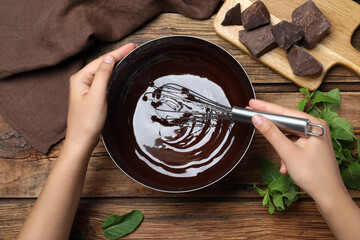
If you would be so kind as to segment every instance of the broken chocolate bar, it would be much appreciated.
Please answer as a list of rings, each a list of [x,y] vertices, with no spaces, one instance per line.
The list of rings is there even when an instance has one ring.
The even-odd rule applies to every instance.
[[[220,24],[224,26],[233,25],[242,25],[241,16],[241,10],[240,3],[239,3],[232,8],[228,10],[222,23]]]
[[[288,51],[287,49],[286,55],[293,72],[296,75],[303,76],[307,76],[316,74],[321,72],[323,67],[321,63],[315,59],[312,55],[305,50],[296,45],[293,45]]]
[[[314,3],[310,0],[308,1],[294,10],[292,14],[292,18],[293,24],[300,28],[304,33],[303,44],[306,48],[310,49],[314,47],[316,43],[317,43],[327,34],[329,29],[331,26],[330,22],[326,18],[323,14]]]
[[[272,27],[269,23],[269,25],[258,28],[254,30],[250,31],[243,30],[239,31],[239,39],[253,56],[258,57],[259,57],[273,49],[277,47],[277,44],[272,33],[271,32],[271,27]]]
[[[271,31],[277,43],[281,48],[285,50],[289,49],[292,45],[299,41],[304,35],[303,31],[294,25],[286,21],[282,21],[272,27]]]
[[[250,30],[263,25],[270,23],[270,14],[264,3],[260,1],[256,1],[250,6],[246,9],[245,9],[241,15],[242,24],[246,30]]]

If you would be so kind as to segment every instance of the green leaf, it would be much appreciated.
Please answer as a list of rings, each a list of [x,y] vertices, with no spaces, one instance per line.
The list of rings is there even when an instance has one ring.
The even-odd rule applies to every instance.
[[[320,117],[325,120],[328,126],[330,127],[333,120],[338,117],[338,114],[336,112],[330,111],[323,111],[320,113]]]
[[[264,182],[269,186],[275,179],[280,177],[282,175],[280,172],[278,167],[273,163],[265,158],[261,158],[263,159],[260,159],[260,166],[261,176]]]
[[[267,188],[266,193],[267,194],[265,194],[262,202],[263,206],[267,205],[269,201],[270,197],[269,194],[269,190]]]
[[[113,240],[120,238],[132,232],[136,229],[143,219],[143,213],[138,210],[134,210],[129,213],[120,216],[118,215],[113,214],[109,216],[109,217],[105,219],[102,225],[102,229],[104,229],[104,234],[106,238]]]
[[[331,123],[332,128],[331,129],[331,134],[332,138],[340,140],[352,140],[355,136],[353,132],[353,126],[347,120],[343,118],[338,117],[334,119],[333,120]]]
[[[284,202],[287,206],[290,206],[292,202],[290,202],[287,198],[283,198]]]
[[[339,108],[340,104],[341,103],[323,103],[324,107],[324,111],[334,112]]]
[[[288,191],[287,192],[282,194],[282,195],[287,206],[291,206],[289,205],[295,201],[297,201],[298,197],[298,189],[297,185],[291,185]]]
[[[264,195],[269,191],[267,190],[263,190],[259,188],[254,184],[254,187],[258,194],[262,197],[266,196]]]
[[[339,140],[351,140],[353,139],[353,135],[346,131],[341,127],[335,127],[331,128],[331,134],[332,138]]]
[[[341,141],[341,145],[343,148],[347,148],[352,149],[356,146],[355,142],[352,138],[352,140],[345,141],[343,140]]]
[[[273,214],[275,210],[273,204],[272,205],[270,198],[268,203],[269,205],[269,210],[268,210],[270,214]]]
[[[316,99],[319,94],[323,94],[321,91],[317,90],[315,91],[313,91],[310,96],[310,99],[313,103],[314,99]]]
[[[327,96],[332,97],[332,98],[337,100],[337,103],[340,103],[341,99],[340,91],[337,87],[336,89],[332,89],[332,90],[326,93]]]
[[[303,111],[304,111],[307,100],[308,99],[303,99],[300,101],[299,102],[297,106],[298,110]]]
[[[352,162],[347,168],[341,169],[341,175],[344,182],[347,186],[351,188],[360,190],[360,166],[359,162]]]
[[[354,160],[354,159],[350,150],[346,148],[343,148],[342,151],[345,159],[347,159],[349,161],[353,162]]]
[[[310,94],[308,88],[301,88],[298,90],[306,95],[306,99],[309,99],[310,98]]]
[[[343,155],[341,143],[337,140],[333,138],[332,139],[333,148],[336,158],[341,161],[344,160],[345,157]]]
[[[307,113],[315,117],[320,118],[321,118],[321,114],[320,116],[321,113],[317,108],[313,107],[311,107],[308,111]]]
[[[358,137],[357,139],[357,151],[358,159],[360,162],[360,140]]]
[[[285,174],[287,175],[282,175],[278,178],[275,179],[269,186],[271,192],[277,191],[281,193],[284,193],[288,191],[290,187],[291,183],[290,177],[289,174]]]
[[[336,89],[334,89],[326,93],[326,95],[330,96],[338,100],[338,102],[336,103],[324,103],[324,110],[327,111],[332,111],[334,112],[339,108],[340,104],[340,92],[338,88]]]
[[[334,94],[325,94],[317,90],[313,96],[312,101],[315,103],[340,103],[340,97],[334,96],[332,95]]]
[[[284,202],[283,199],[282,194],[278,192],[278,193],[275,194],[273,198],[273,202],[275,206],[277,209],[278,210],[283,211],[281,210],[285,210]]]

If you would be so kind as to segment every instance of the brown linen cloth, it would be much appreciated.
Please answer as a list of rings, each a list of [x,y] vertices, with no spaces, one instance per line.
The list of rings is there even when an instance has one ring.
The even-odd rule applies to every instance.
[[[191,18],[204,19],[211,16],[220,0],[59,0],[2,0],[0,9],[0,113],[31,145],[34,149],[44,153],[48,151],[51,145],[57,142],[65,136],[68,98],[68,78],[82,67],[85,57],[85,51],[95,40],[108,41],[116,41],[126,36],[154,17],[164,12],[177,12]]]

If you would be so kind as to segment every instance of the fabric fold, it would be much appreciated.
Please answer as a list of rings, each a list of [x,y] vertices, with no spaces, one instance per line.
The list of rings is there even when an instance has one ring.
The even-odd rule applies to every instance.
[[[178,12],[190,18],[203,19],[210,17],[219,3],[219,0],[136,0],[129,1],[121,0],[109,0],[105,1],[95,0],[46,0],[3,0],[0,9],[0,47],[0,113],[30,144],[36,150],[46,153],[52,144],[56,143],[65,136],[68,96],[68,78],[82,67],[85,57],[86,50],[97,40],[110,42],[122,39],[151,19],[164,12]]]

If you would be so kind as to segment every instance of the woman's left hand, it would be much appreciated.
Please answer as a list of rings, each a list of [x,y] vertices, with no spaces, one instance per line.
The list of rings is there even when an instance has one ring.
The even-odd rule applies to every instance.
[[[66,137],[66,142],[70,142],[78,146],[93,147],[97,144],[99,137],[105,122],[107,111],[106,97],[108,82],[116,61],[120,60],[137,47],[134,43],[130,43],[119,48],[109,53],[98,58],[90,63],[70,78],[69,104]]]

